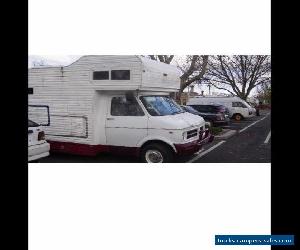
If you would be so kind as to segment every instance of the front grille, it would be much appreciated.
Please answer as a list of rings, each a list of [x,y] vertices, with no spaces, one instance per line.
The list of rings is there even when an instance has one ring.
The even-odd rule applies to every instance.
[[[198,133],[197,129],[193,129],[195,130],[191,130],[187,132],[187,139],[194,137],[195,137],[199,134]]]

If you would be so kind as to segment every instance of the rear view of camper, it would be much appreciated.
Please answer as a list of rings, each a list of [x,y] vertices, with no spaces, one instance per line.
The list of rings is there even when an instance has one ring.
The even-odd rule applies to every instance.
[[[44,126],[46,138],[50,143],[52,152],[56,151],[84,155],[95,155],[102,152],[114,152],[130,154],[138,157],[147,162],[162,162],[171,161],[175,155],[196,153],[202,145],[212,140],[212,136],[204,129],[205,123],[202,118],[185,112],[169,97],[170,93],[178,91],[180,84],[180,73],[176,67],[136,56],[83,56],[71,65],[64,67],[45,67],[29,69],[28,85],[29,89],[29,118]]]

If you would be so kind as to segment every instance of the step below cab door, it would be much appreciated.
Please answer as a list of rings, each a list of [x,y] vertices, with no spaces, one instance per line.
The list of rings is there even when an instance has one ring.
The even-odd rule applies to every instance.
[[[108,107],[106,119],[106,144],[112,146],[135,147],[137,146],[138,142],[147,136],[148,116],[144,112],[139,103],[135,97],[129,100],[123,95],[117,95],[109,97],[108,103]]]

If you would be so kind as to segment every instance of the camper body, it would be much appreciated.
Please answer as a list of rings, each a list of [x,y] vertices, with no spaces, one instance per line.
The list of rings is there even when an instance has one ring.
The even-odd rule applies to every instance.
[[[204,105],[215,104],[219,104],[223,105],[228,108],[230,117],[235,119],[238,120],[250,117],[253,117],[255,114],[252,107],[245,101],[242,99],[236,96],[229,97],[209,96],[197,96],[195,97],[191,97],[187,103],[187,105]]]
[[[136,56],[83,56],[77,61],[67,67],[46,67],[29,69],[29,87],[32,94],[29,95],[29,117],[43,125],[46,133],[46,140],[51,144],[51,151],[56,151],[84,155],[95,155],[102,152],[113,152],[130,154],[141,157],[144,162],[163,162],[170,161],[174,155],[192,154],[198,151],[202,145],[214,139],[205,128],[205,121],[201,117],[185,112],[169,97],[170,93],[178,91],[180,84],[180,74],[176,67]],[[45,114],[43,107],[47,107],[49,114]]]

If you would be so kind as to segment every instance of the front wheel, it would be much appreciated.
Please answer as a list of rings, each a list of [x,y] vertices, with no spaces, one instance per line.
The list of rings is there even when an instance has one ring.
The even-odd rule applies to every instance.
[[[168,146],[158,143],[153,143],[143,147],[141,153],[141,158],[142,162],[151,163],[161,163],[172,162],[174,158],[174,154],[172,150]]]
[[[237,121],[241,121],[243,118],[244,117],[240,114],[235,114],[233,118]]]

